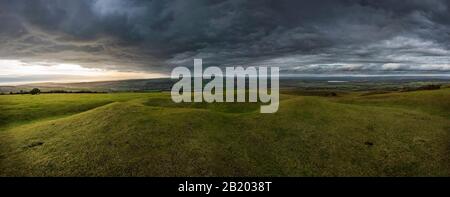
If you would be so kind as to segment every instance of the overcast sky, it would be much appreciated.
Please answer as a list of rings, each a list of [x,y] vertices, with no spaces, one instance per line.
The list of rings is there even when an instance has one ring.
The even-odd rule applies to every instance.
[[[11,71],[11,61],[18,67],[36,68],[44,66],[57,69],[64,65],[78,66],[82,71],[127,73],[137,77],[145,77],[149,74],[168,74],[174,66],[193,66],[193,58],[203,58],[204,64],[218,66],[252,65],[280,66],[283,73],[316,74],[394,74],[398,73],[431,74],[448,74],[450,70],[450,1],[446,0],[306,0],[233,0],[227,1],[217,0],[60,0],[0,0],[0,77],[18,78],[26,76]],[[7,77],[6,70],[10,71]]]

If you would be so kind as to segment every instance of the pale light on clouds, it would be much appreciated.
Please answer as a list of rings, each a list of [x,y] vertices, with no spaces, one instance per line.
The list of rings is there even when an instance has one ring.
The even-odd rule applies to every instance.
[[[132,71],[127,71],[109,70],[97,68],[87,68],[77,64],[58,63],[40,62],[31,63],[18,60],[0,60],[0,79],[5,78],[20,78],[19,82],[65,82],[88,81],[120,80],[129,79],[158,78],[167,76],[157,73],[140,72]]]

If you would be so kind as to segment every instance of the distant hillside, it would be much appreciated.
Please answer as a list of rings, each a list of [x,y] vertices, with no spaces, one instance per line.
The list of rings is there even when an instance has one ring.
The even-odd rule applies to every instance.
[[[450,84],[450,78],[446,77],[282,77],[280,80],[280,87],[285,88],[292,88],[306,90],[327,90],[356,91],[379,90],[394,91],[406,89],[412,89],[433,84],[444,85]],[[169,78],[160,78],[158,79],[144,79],[130,80],[112,81],[90,82],[68,83],[37,83],[13,86],[0,86],[0,93],[4,93],[24,91],[28,91],[34,88],[38,88],[45,92],[57,90],[74,91],[83,91],[87,90],[91,91],[106,92],[151,91],[165,91],[170,90],[172,86],[177,80],[172,80]]]
[[[165,90],[169,90],[173,83],[172,79],[166,78],[160,79],[147,79],[129,80],[113,81],[91,82],[67,83],[36,83],[23,85],[13,86],[0,86],[0,92],[17,92],[21,90],[25,91],[29,90],[33,88],[38,88],[45,92],[45,91],[58,90],[78,91],[85,90],[111,92],[136,91],[148,91]]]

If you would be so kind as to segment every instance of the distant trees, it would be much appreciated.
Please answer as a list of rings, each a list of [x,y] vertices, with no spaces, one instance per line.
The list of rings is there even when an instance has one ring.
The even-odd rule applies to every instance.
[[[36,88],[33,88],[30,92],[30,94],[35,95],[40,94],[41,90],[40,92],[40,89]]]
[[[21,95],[30,94],[34,95],[41,94],[78,94],[89,93],[93,94],[102,93],[106,93],[108,92],[104,92],[85,90],[70,91],[64,90],[52,90],[42,91],[38,88],[33,88],[33,89],[29,91],[21,90],[17,91],[19,92],[9,92],[10,95]]]
[[[46,92],[43,93],[104,93],[106,92],[102,92],[87,90],[81,90],[75,91],[59,90],[50,90]]]
[[[433,84],[429,85],[425,85],[418,87],[404,87],[402,91],[406,92],[409,91],[427,90],[436,90],[440,89],[442,85],[440,84]]]
[[[19,94],[22,95],[26,94],[30,94],[30,92],[28,91],[21,90],[17,92],[12,92],[12,91],[8,94],[13,95]]]

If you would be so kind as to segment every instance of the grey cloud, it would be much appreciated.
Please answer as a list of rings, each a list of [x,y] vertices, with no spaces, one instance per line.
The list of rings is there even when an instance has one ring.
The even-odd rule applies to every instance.
[[[192,66],[192,58],[203,58],[206,65],[256,65],[260,64],[281,66],[284,72],[310,72],[315,73],[352,72],[365,72],[369,73],[401,71],[420,72],[449,72],[447,68],[450,63],[450,2],[443,0],[411,0],[407,1],[389,0],[372,1],[368,0],[329,0],[315,1],[263,0],[259,1],[239,0],[176,0],[170,1],[154,0],[150,1],[138,0],[81,0],[77,1],[45,0],[24,1],[0,0],[0,42],[0,58],[17,58],[31,61],[46,60],[79,63],[89,67],[115,67],[113,69],[169,72],[172,67],[181,65]],[[397,64],[396,68],[385,69],[387,64]]]

